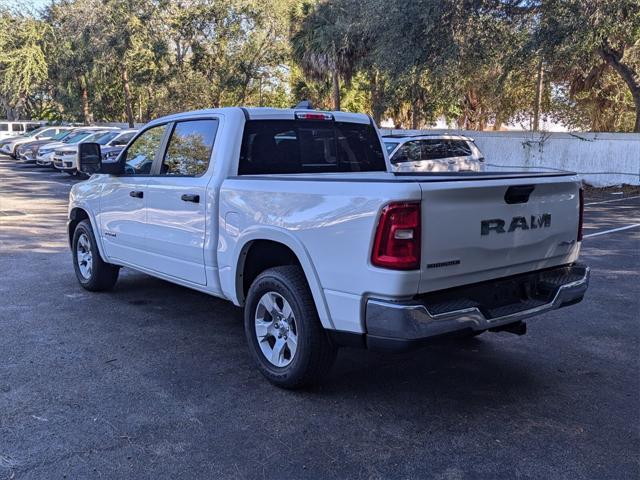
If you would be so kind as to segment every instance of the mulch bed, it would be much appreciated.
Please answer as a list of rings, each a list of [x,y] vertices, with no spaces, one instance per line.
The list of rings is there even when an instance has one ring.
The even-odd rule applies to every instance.
[[[626,185],[599,188],[584,184],[583,187],[584,188],[585,200],[592,201],[609,200],[613,199],[640,196],[640,186]]]

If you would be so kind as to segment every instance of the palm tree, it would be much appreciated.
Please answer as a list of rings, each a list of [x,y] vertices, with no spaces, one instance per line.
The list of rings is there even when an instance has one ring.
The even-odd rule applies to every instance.
[[[359,44],[351,26],[344,21],[347,17],[347,12],[340,6],[339,1],[329,1],[318,3],[313,10],[304,12],[306,14],[300,23],[300,27],[291,37],[293,57],[303,70],[306,76],[315,81],[326,81],[330,76],[332,83],[333,108],[340,111],[340,80],[347,82],[352,78],[354,71],[354,65],[360,57]]]

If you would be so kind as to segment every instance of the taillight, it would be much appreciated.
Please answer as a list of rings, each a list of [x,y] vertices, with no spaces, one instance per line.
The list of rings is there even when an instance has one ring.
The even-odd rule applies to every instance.
[[[584,192],[582,188],[579,191],[579,214],[578,227],[577,240],[578,242],[582,241],[583,237],[583,228],[584,206]]]
[[[372,263],[376,266],[390,269],[403,270],[420,269],[420,239],[421,231],[420,204],[411,202],[399,202],[387,205],[382,211],[375,237],[372,255]]]

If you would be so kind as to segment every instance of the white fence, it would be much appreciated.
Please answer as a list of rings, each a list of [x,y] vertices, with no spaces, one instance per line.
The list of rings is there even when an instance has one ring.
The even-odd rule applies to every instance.
[[[640,134],[608,133],[559,133],[537,132],[492,132],[441,130],[424,130],[420,131],[381,129],[383,134],[396,133],[428,134],[441,133],[463,134],[475,139],[476,143],[485,156],[487,164],[500,168],[529,167],[548,169],[559,169],[573,171],[579,173],[584,181],[594,186],[609,186],[623,184],[640,185]]]

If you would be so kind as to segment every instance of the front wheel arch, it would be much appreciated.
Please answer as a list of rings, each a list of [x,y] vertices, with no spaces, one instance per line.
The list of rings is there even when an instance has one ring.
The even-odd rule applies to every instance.
[[[75,230],[80,222],[84,220],[88,220],[90,224],[95,238],[100,256],[103,261],[108,262],[108,260],[103,253],[102,240],[99,231],[96,227],[96,223],[93,217],[90,215],[88,210],[82,207],[74,207],[69,211],[68,230],[68,239],[70,248],[72,247],[73,237]]]

